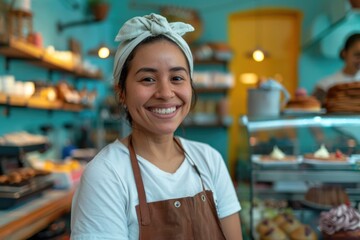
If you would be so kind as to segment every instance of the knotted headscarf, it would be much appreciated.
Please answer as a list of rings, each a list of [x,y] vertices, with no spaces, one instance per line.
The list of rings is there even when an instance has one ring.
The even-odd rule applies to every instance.
[[[120,43],[115,54],[113,76],[115,81],[119,80],[124,63],[134,48],[146,38],[150,36],[164,35],[176,43],[182,50],[187,58],[190,69],[190,77],[193,73],[193,59],[191,51],[187,43],[182,37],[186,32],[194,31],[194,28],[189,24],[178,22],[169,23],[166,18],[160,15],[152,13],[152,14],[141,17],[134,17],[126,22],[119,31],[114,41],[120,41]]]

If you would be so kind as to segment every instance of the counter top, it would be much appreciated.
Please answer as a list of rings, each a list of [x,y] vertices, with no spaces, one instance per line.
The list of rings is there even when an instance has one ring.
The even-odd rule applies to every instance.
[[[70,211],[72,198],[75,189],[59,190],[50,189],[43,192],[41,196],[30,200],[22,205],[5,210],[0,210],[0,239],[26,239],[45,228],[47,226],[52,222]]]

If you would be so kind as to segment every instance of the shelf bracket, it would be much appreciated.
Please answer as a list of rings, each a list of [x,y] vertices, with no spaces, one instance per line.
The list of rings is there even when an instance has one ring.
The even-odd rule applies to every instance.
[[[5,57],[5,70],[8,74],[10,69],[10,64],[11,58],[9,57]]]
[[[54,70],[50,69],[48,71],[48,80],[52,80],[53,78],[53,71]]]
[[[10,107],[11,109],[10,102],[10,98],[8,95],[6,98],[6,103],[1,105],[5,106],[4,107],[3,115],[6,117],[9,117],[10,115]]]
[[[57,25],[57,29],[59,33],[60,33],[67,28],[81,25],[85,25],[94,23],[99,22],[100,22],[100,20],[95,18],[92,18],[81,20],[65,23],[58,22]]]

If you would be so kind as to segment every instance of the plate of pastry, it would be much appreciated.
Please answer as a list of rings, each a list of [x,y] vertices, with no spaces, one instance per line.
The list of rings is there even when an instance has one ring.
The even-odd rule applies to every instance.
[[[302,160],[301,156],[287,155],[279,148],[280,147],[274,146],[272,152],[267,155],[253,155],[252,158],[252,162],[260,165],[273,166],[274,166],[295,165],[300,164]]]
[[[335,166],[344,165],[348,165],[353,163],[353,162],[350,157],[343,153],[339,150],[337,150],[334,152],[329,152],[326,148],[324,144],[322,144],[318,150],[313,153],[307,153],[303,155],[303,162],[308,164],[321,165],[337,165]]]

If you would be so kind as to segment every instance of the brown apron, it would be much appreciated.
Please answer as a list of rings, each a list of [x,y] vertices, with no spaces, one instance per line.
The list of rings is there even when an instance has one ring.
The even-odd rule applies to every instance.
[[[139,224],[139,239],[142,240],[226,240],[221,228],[219,218],[218,218],[212,193],[211,191],[205,189],[200,173],[194,164],[193,165],[201,180],[203,190],[194,196],[148,203],[146,201],[146,196],[138,162],[135,154],[130,135],[129,144],[130,157],[135,179],[139,200],[139,205],[135,206]],[[178,146],[184,151],[179,142],[174,138]]]

